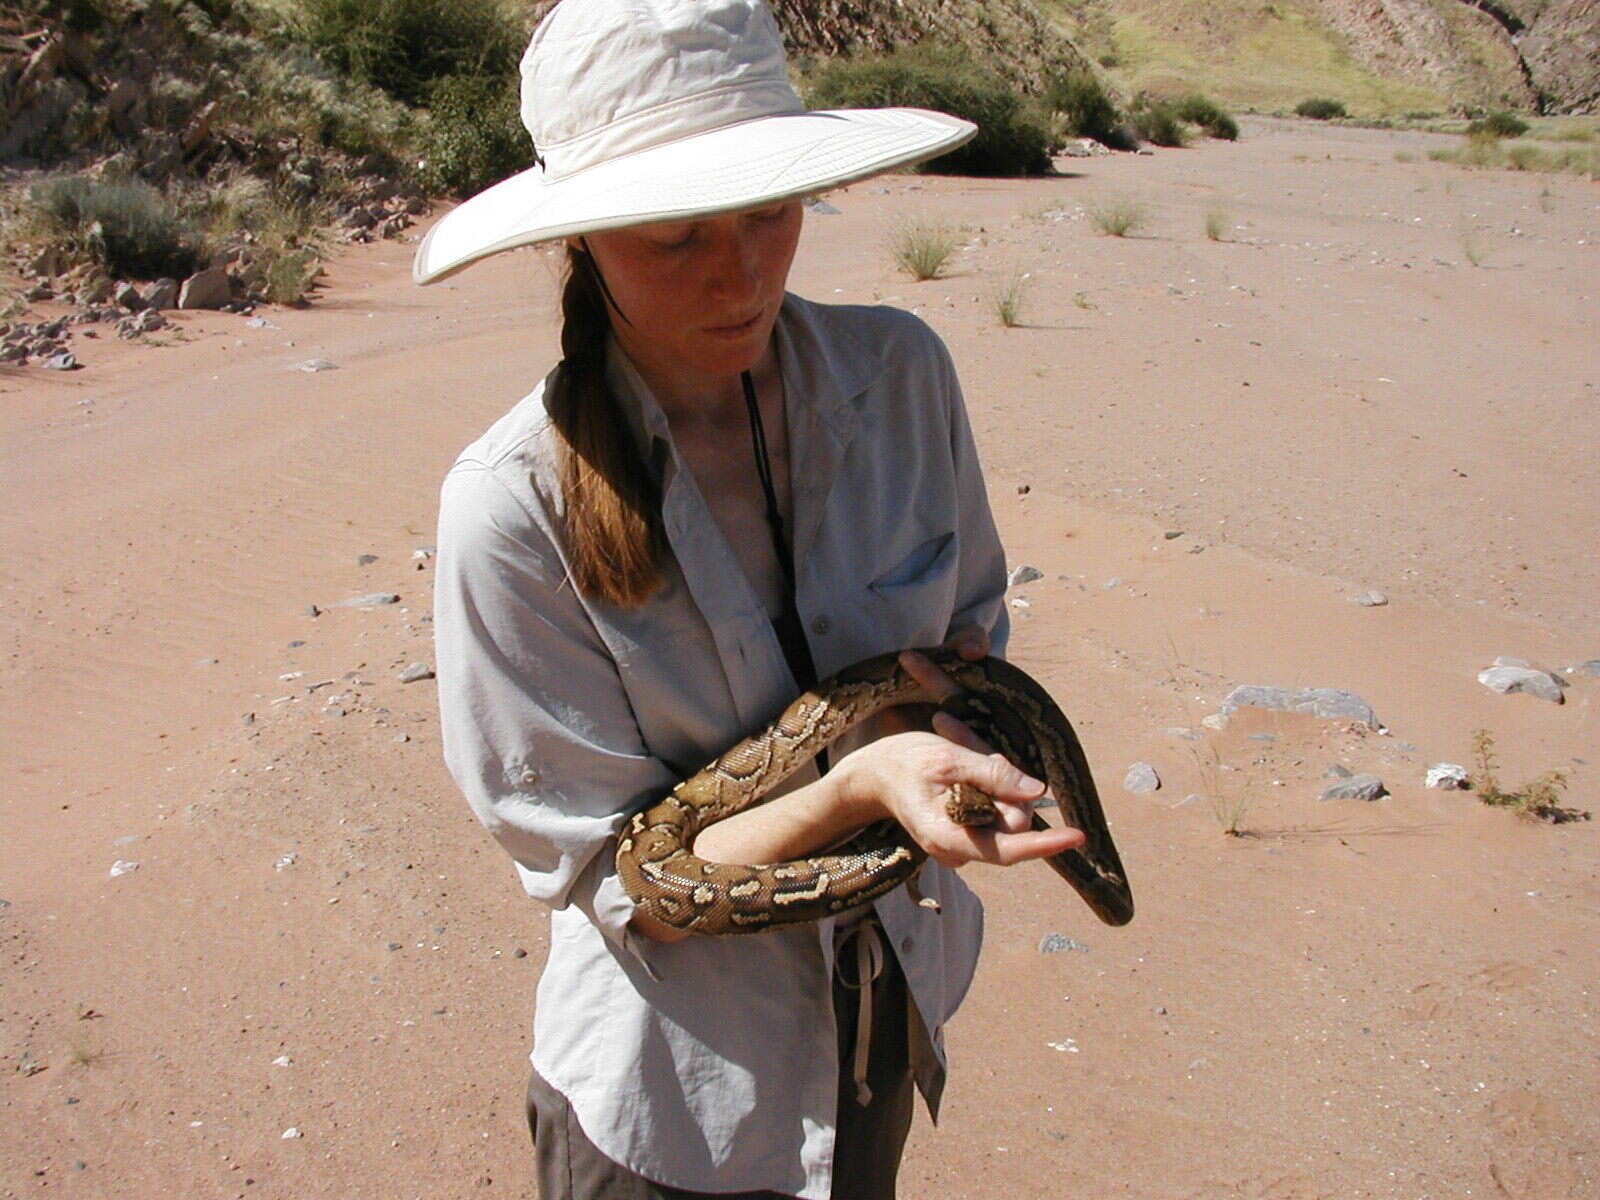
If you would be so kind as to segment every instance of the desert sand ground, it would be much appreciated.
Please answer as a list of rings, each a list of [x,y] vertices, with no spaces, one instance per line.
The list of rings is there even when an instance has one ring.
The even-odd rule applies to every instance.
[[[1540,824],[1422,784],[1431,762],[1470,763],[1472,730],[1492,729],[1507,784],[1565,770],[1571,807],[1600,807],[1600,678],[1570,674],[1565,705],[1487,691],[1474,676],[1500,654],[1560,668],[1600,656],[1599,190],[1581,178],[1467,172],[1425,160],[1433,136],[1249,120],[1240,143],[1060,162],[1063,177],[1025,182],[889,177],[830,196],[841,214],[810,216],[792,286],[812,298],[913,307],[947,339],[961,370],[1010,560],[1044,573],[1014,592],[1012,657],[1052,688],[1083,736],[1140,905],[1132,926],[1106,929],[1043,868],[968,873],[989,906],[989,941],[971,997],[950,1030],[953,1079],[938,1129],[919,1116],[903,1177],[905,1198],[1573,1199],[1600,1195],[1600,823]],[[531,1197],[521,1098],[532,992],[548,929],[441,766],[432,684],[398,682],[406,665],[431,661],[428,559],[438,480],[457,451],[540,377],[556,347],[550,258],[519,251],[429,291],[409,285],[409,247],[382,243],[341,254],[313,308],[263,311],[266,328],[218,313],[177,314],[182,342],[162,348],[79,339],[79,373],[0,372],[0,597],[7,677],[0,704],[8,782],[0,795],[0,1193],[7,1197]],[[1247,709],[1221,731],[1200,724],[1236,683],[1348,688],[1370,701],[1386,731]],[[888,228],[908,214],[966,226],[948,277],[915,284],[887,260]],[[1143,201],[1151,222],[1136,238],[1097,237],[1084,209],[1114,195]],[[1372,802],[1318,799],[1331,764],[1379,774],[1392,794]],[[990,295],[1014,270],[1027,271],[1021,327],[1001,328]],[[1164,786],[1136,796],[1121,785],[1132,761],[1153,763]],[[332,607],[378,590],[400,595],[389,607]],[[1083,948],[1040,953],[1051,932]],[[1204,236],[1216,207],[1225,240]]]

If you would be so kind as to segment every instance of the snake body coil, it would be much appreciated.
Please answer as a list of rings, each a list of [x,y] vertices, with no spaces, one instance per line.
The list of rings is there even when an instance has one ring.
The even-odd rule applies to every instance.
[[[694,856],[689,849],[701,830],[752,805],[854,725],[890,707],[929,698],[890,653],[843,670],[796,699],[766,730],[743,740],[630,821],[620,837],[616,863],[625,890],[641,909],[667,925],[704,934],[755,933],[775,925],[816,920],[867,903],[913,877],[926,855],[895,821],[873,826],[834,853],[783,863],[751,866],[713,862]],[[943,705],[1015,765],[1047,783],[1067,824],[1084,831],[1086,845],[1044,860],[1075,888],[1103,922],[1121,926],[1133,917],[1133,899],[1078,738],[1048,694],[1024,672],[997,658],[969,662],[947,649],[921,650],[962,689],[953,702]],[[951,818],[973,824],[952,807]],[[1034,828],[1048,828],[1035,813]]]

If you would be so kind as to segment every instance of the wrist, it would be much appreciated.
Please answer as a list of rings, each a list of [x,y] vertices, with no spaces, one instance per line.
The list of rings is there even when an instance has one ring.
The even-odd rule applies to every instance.
[[[890,815],[880,798],[882,790],[877,786],[868,760],[870,756],[858,751],[845,757],[823,778],[834,786],[836,808],[851,828],[862,828],[884,819]]]

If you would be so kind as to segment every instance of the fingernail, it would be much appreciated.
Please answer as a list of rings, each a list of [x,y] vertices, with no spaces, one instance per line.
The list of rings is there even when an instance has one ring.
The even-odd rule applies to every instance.
[[[1024,789],[1031,790],[1038,793],[1042,793],[1046,789],[1047,784],[1026,774],[1022,774],[1019,786]]]

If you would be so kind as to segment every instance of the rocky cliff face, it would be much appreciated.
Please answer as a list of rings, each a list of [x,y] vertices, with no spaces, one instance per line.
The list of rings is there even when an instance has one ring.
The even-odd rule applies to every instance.
[[[1592,112],[1600,105],[1600,0],[1316,0],[1328,23],[1345,36],[1356,55],[1376,71],[1430,83],[1458,100],[1481,104],[1501,103],[1555,113]]]
[[[1317,7],[1328,24],[1345,38],[1355,57],[1378,74],[1427,85],[1461,104],[1532,109],[1538,106],[1537,93],[1506,29],[1493,13],[1467,0],[1317,0]]]
[[[1591,113],[1600,111],[1600,0],[1500,0],[1499,5],[1522,29],[1506,31],[1525,64],[1533,87],[1542,97],[1546,111],[1557,113]]]

